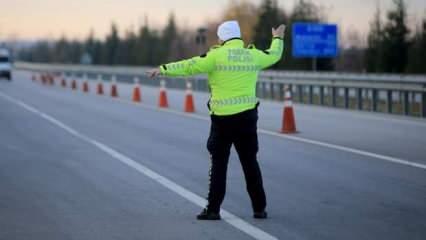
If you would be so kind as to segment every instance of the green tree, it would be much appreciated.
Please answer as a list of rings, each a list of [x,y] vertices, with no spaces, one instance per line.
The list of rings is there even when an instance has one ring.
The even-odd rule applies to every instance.
[[[263,0],[258,11],[258,19],[257,23],[254,28],[254,33],[255,33],[253,41],[256,47],[260,49],[268,49],[271,39],[271,29],[276,26],[283,22],[282,15],[279,8],[276,0]]]
[[[99,63],[101,53],[101,49],[99,41],[95,39],[94,34],[94,30],[92,29],[89,33],[89,34],[84,43],[84,52],[89,54],[92,59],[92,63],[95,64]]]
[[[394,9],[390,10],[387,14],[387,22],[384,28],[383,51],[383,57],[384,71],[394,73],[402,73],[406,69],[407,59],[409,44],[408,40],[409,30],[406,23],[406,17],[407,17],[405,1],[403,0],[393,0],[394,5]]]
[[[117,63],[121,65],[136,65],[137,59],[136,45],[137,43],[137,38],[136,34],[131,30],[129,28],[126,32],[124,37],[120,42],[117,55]]]
[[[150,61],[150,55],[149,57],[150,52],[149,47],[151,36],[151,32],[147,24],[146,24],[140,28],[139,33],[137,39],[136,48],[137,54],[138,52],[137,60],[137,64],[140,65],[147,65]]]
[[[138,65],[157,65],[162,63],[160,54],[162,46],[161,43],[161,39],[157,31],[150,29],[147,23],[140,28],[138,38],[137,36],[136,51],[138,53],[137,60]]]
[[[32,60],[35,62],[42,62],[42,63],[46,62],[50,62],[50,49],[49,42],[45,41],[39,41],[34,47],[31,54]]]
[[[65,36],[62,36],[53,46],[52,53],[52,57],[51,61],[54,62],[63,63],[67,63],[71,62],[68,56],[69,48],[69,43]]]
[[[74,40],[70,42],[69,47],[68,49],[67,47],[67,53],[69,57],[69,62],[72,63],[76,64],[80,63],[81,56],[82,56],[84,52],[84,48],[83,44],[79,41],[78,40]]]
[[[232,20],[236,20],[239,22],[242,34],[242,38],[245,43],[251,43],[254,38],[254,28],[257,24],[258,18],[257,13],[258,15],[258,10],[256,5],[249,1],[245,0],[231,0],[224,10],[223,16],[221,20],[224,21]]]
[[[409,51],[408,57],[407,72],[412,73],[421,74],[425,74],[426,72],[426,60],[425,62],[426,56],[426,18],[424,18],[420,27],[418,28],[417,29],[412,41]]]
[[[102,63],[102,59],[103,45],[102,41],[95,39],[93,46],[93,54],[92,56],[93,64],[100,64]]]
[[[104,60],[102,62],[106,64],[111,65],[117,64],[117,60],[118,50],[120,43],[120,39],[118,33],[118,29],[115,23],[112,23],[111,28],[111,32],[107,35],[104,46],[104,55],[102,60]]]
[[[173,51],[175,51],[178,36],[178,32],[175,20],[175,16],[172,12],[169,17],[168,22],[164,30],[163,29],[162,37],[161,41],[162,45],[160,56],[160,61],[164,62],[174,60],[170,57],[177,54],[173,54]]]
[[[367,46],[365,54],[365,65],[367,72],[381,72],[384,70],[383,65],[383,49],[384,33],[382,25],[381,15],[381,11],[378,5],[374,18],[370,24],[370,30],[368,34],[367,41]]]

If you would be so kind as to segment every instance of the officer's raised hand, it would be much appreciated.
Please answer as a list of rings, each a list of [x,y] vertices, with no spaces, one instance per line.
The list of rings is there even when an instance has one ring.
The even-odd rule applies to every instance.
[[[160,69],[158,68],[154,68],[156,69],[152,69],[146,72],[146,74],[149,76],[147,77],[154,78],[160,75],[161,73]]]
[[[286,27],[284,24],[282,24],[277,27],[279,28],[272,28],[272,33],[273,37],[275,37],[284,38],[284,34]]]

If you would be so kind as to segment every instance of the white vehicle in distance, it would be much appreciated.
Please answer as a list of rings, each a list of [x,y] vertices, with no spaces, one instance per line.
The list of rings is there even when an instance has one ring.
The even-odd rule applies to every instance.
[[[11,81],[12,73],[11,75],[12,68],[12,64],[10,52],[9,50],[4,48],[0,48],[0,78],[4,76],[7,80]]]

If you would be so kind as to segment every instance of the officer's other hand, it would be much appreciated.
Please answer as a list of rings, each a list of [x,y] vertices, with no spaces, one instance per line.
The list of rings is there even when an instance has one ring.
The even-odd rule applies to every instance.
[[[160,75],[161,73],[160,69],[159,68],[155,68],[155,69],[150,70],[146,72],[147,76],[151,78],[154,78]]]
[[[277,27],[279,28],[272,28],[272,33],[273,37],[275,37],[284,38],[284,34],[286,27],[284,24],[282,24]]]

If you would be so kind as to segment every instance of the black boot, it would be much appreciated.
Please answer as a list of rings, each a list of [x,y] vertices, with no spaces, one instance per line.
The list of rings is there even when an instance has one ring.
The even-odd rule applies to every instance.
[[[265,219],[269,216],[268,215],[266,211],[263,211],[259,212],[254,212],[253,217],[257,219]]]
[[[201,213],[197,215],[197,219],[200,220],[220,220],[221,218],[220,214],[218,213],[212,212],[205,208]]]

